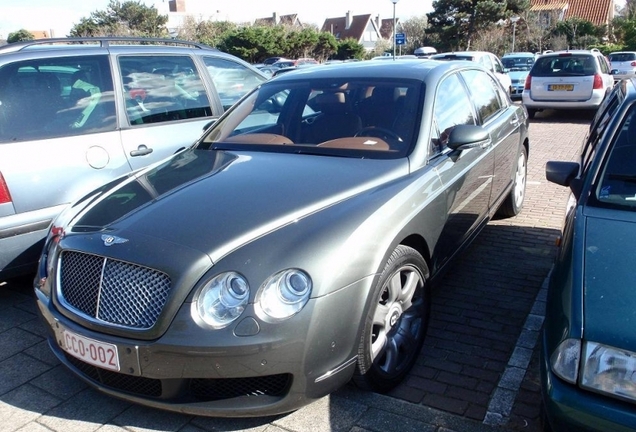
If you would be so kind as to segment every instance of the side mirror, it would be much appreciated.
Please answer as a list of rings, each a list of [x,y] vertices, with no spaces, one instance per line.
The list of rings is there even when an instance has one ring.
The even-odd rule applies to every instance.
[[[569,187],[577,199],[579,198],[583,184],[582,179],[578,178],[580,167],[579,163],[574,162],[556,161],[548,161],[546,164],[546,179],[551,182],[559,185]]]
[[[492,141],[487,130],[480,126],[472,125],[457,125],[450,132],[447,146],[453,150],[463,150],[478,147],[485,148],[491,145]]]

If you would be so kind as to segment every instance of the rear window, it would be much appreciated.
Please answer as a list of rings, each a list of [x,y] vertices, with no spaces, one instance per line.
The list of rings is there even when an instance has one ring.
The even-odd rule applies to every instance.
[[[531,71],[531,76],[577,76],[594,75],[596,72],[596,64],[593,55],[577,54],[567,54],[565,55],[539,57],[536,61]]]
[[[623,62],[632,61],[636,60],[636,53],[614,53],[609,55],[609,58],[611,62]]]

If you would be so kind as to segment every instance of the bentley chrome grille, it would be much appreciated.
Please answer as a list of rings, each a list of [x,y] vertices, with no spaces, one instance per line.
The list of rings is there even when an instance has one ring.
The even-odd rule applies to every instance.
[[[59,290],[60,300],[66,305],[90,317],[106,323],[138,329],[149,329],[154,325],[166,302],[171,288],[170,278],[164,273],[148,268],[105,257],[72,251],[64,251],[61,258],[59,273]]]

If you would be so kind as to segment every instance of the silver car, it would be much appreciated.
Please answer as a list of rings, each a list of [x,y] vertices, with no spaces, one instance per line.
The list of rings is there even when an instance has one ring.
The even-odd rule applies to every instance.
[[[67,205],[99,186],[115,178],[160,160],[193,143],[201,134],[206,125],[251,89],[265,80],[266,76],[239,59],[200,44],[170,40],[118,38],[85,38],[81,39],[48,39],[6,45],[0,49],[0,280],[34,271],[50,223]]]
[[[572,50],[553,52],[539,56],[536,60],[526,79],[525,86],[522,96],[522,101],[532,119],[538,110],[548,109],[581,109],[596,110],[613,87],[614,83],[607,61],[598,50]]]
[[[108,394],[153,407],[209,416],[263,416],[292,411],[333,391],[352,380],[361,387],[385,393],[398,384],[413,365],[426,335],[433,285],[455,257],[496,213],[510,217],[522,211],[529,146],[527,113],[523,107],[512,102],[493,74],[473,62],[444,62],[415,60],[395,62],[359,62],[300,69],[263,83],[222,116],[195,145],[155,165],[102,186],[68,208],[52,225],[40,262],[35,289],[38,309],[48,327],[49,343],[59,360],[83,380]]]
[[[615,81],[625,78],[635,77],[636,73],[636,51],[621,51],[619,52],[613,52],[609,54],[608,58],[610,62],[611,72]]]
[[[535,54],[528,52],[515,52],[505,54],[501,59],[503,64],[505,73],[511,78],[511,98],[516,99],[521,99],[523,91],[525,86],[526,78],[535,60],[536,56]]]
[[[510,94],[512,94],[512,82],[510,76],[506,73],[505,68],[501,60],[493,53],[485,51],[460,51],[456,52],[447,52],[432,55],[428,58],[438,60],[454,60],[473,61],[478,63],[493,73],[498,79],[505,90]]]

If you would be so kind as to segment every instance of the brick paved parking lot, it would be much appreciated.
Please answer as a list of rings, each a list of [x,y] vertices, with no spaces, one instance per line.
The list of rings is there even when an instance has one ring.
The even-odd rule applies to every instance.
[[[0,431],[171,431],[190,432],[219,430],[282,431],[493,431],[538,431],[539,398],[537,337],[543,319],[544,281],[550,270],[568,193],[566,189],[546,182],[544,173],[546,160],[574,160],[592,118],[590,113],[565,113],[547,112],[538,114],[531,124],[527,195],[524,209],[519,217],[492,221],[473,244],[460,257],[434,291],[430,329],[418,363],[404,383],[387,396],[365,393],[349,387],[294,413],[273,418],[231,420],[205,418],[155,411],[105,396],[91,389],[64,369],[49,351],[42,327],[36,317],[29,280],[9,281],[0,286]]]

